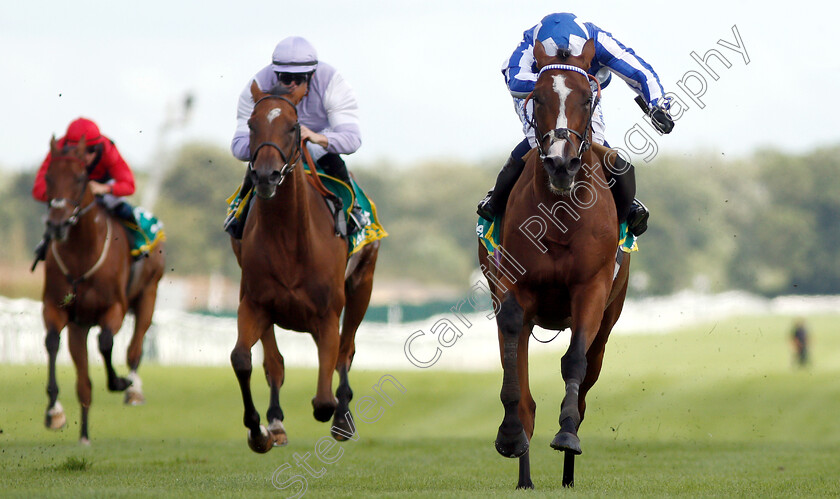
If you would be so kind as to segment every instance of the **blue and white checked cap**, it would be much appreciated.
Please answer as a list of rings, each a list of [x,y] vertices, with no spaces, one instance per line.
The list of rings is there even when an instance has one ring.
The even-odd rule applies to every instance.
[[[553,56],[557,55],[558,49],[568,49],[574,57],[582,53],[583,46],[589,37],[583,23],[579,21],[575,15],[570,13],[554,13],[543,18],[537,28],[535,39],[541,42],[548,56]]]

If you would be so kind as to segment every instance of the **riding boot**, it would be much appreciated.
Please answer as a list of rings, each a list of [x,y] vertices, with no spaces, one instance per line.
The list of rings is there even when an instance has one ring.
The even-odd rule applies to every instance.
[[[239,206],[243,199],[252,188],[253,184],[249,169],[245,175],[236,198],[233,203],[233,205],[230,209],[223,225],[224,229],[229,235],[235,239],[241,239],[244,230],[245,222],[249,209],[248,204],[243,208],[238,219],[236,215]]]
[[[636,193],[635,170],[633,165],[627,162],[616,154],[612,170],[614,183],[610,188],[614,198],[619,223],[627,222],[627,230],[637,237],[646,231],[649,213],[646,207],[634,197]]]
[[[128,202],[123,201],[111,208],[111,212],[118,218],[137,226],[138,222],[134,214],[133,208]]]
[[[511,155],[506,162],[499,173],[494,187],[477,206],[477,214],[483,218],[492,221],[495,217],[503,214],[505,210],[508,199],[512,189],[523,170],[525,162],[520,158],[518,159]]]
[[[637,199],[634,199],[629,213],[627,217],[627,229],[635,236],[641,236],[647,229],[647,224],[649,217],[649,211],[643,203]]]
[[[520,143],[515,146],[506,162],[499,173],[494,187],[479,204],[477,208],[477,214],[483,218],[492,221],[494,216],[501,215],[504,213],[509,196],[512,189],[522,172],[525,164],[524,157],[531,149],[530,140],[526,137]]]
[[[326,174],[334,177],[345,183],[352,189],[353,187],[346,164],[338,154],[334,153],[328,153],[317,160],[318,165]],[[367,226],[370,222],[367,216],[356,201],[351,209],[348,219],[347,235],[352,235]]]
[[[36,246],[34,250],[35,258],[31,268],[33,272],[39,261],[45,261],[47,251],[51,238],[46,232],[42,239]]]

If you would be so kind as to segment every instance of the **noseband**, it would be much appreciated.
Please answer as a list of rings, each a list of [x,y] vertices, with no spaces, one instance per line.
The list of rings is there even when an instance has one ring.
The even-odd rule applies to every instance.
[[[582,69],[575,66],[562,64],[547,65],[540,69],[537,79],[538,80],[545,71],[554,70],[574,71],[587,77],[588,80],[594,81],[597,86],[597,93],[594,93],[590,102],[590,111],[587,123],[583,133],[577,131],[569,128],[558,128],[551,130],[540,136],[540,132],[534,117],[526,118],[530,125],[535,131],[535,135],[539,136],[537,140],[537,146],[541,160],[545,160],[547,156],[543,148],[542,144],[547,138],[551,142],[559,140],[569,140],[571,135],[575,136],[580,140],[580,144],[577,154],[578,159],[591,146],[591,142],[588,137],[592,127],[592,120],[594,115],[594,111],[600,100],[601,89],[600,84],[597,79]],[[524,108],[527,114],[527,104],[533,94],[533,90],[526,98]]]
[[[280,180],[278,184],[283,182],[286,176],[293,171],[301,156],[302,151],[301,132],[301,126],[297,118],[297,112],[295,104],[287,98],[279,95],[266,95],[259,99],[254,106],[255,108],[261,102],[268,99],[277,99],[287,102],[295,111],[295,123],[294,127],[296,136],[290,154],[287,156],[281,148],[275,143],[271,141],[266,141],[261,143],[253,150],[248,168],[250,172],[254,173],[254,163],[261,148],[267,146],[272,147],[278,151],[285,164],[280,169]]]

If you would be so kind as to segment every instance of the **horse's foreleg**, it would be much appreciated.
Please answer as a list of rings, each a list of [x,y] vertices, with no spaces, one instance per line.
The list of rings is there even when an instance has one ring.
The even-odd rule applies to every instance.
[[[531,441],[534,432],[536,404],[530,391],[528,367],[528,347],[532,327],[529,323],[520,334],[518,346],[517,373],[519,377],[519,382],[521,395],[518,410],[519,417],[529,442]],[[519,458],[519,477],[517,488],[534,489],[530,474],[530,465],[529,452]]]
[[[129,369],[128,379],[130,384],[125,393],[124,403],[128,405],[140,405],[146,401],[142,391],[142,381],[137,372],[142,358],[144,337],[152,322],[157,289],[155,285],[150,285],[134,303],[135,327],[127,351],[127,362]]]
[[[572,333],[568,350],[561,360],[561,371],[565,384],[565,395],[561,404],[561,411],[559,419],[560,429],[550,444],[552,448],[577,454],[582,453],[577,433],[581,420],[579,405],[580,387],[586,376],[587,370],[587,350],[595,338],[602,320],[607,291],[602,286],[592,285],[585,289],[572,294]]]
[[[273,328],[269,328],[261,337],[264,353],[264,369],[270,393],[268,410],[266,414],[268,429],[272,436],[274,446],[285,446],[289,441],[283,424],[284,416],[279,400],[279,391],[284,382],[285,374],[284,360],[278,349]]]
[[[243,422],[248,429],[248,443],[252,450],[259,453],[268,452],[272,447],[273,439],[267,429],[260,425],[260,418],[253,401],[250,385],[250,380],[252,369],[251,348],[267,329],[272,327],[264,312],[259,314],[247,300],[242,300],[238,310],[238,339],[231,353],[231,363],[240,386],[244,408]]]
[[[45,415],[45,426],[50,429],[59,429],[64,427],[66,423],[66,417],[64,413],[63,408],[58,400],[58,395],[59,391],[56,376],[56,362],[57,354],[60,344],[60,330],[54,326],[49,326],[45,340],[45,345],[49,359],[47,391],[48,399],[48,406]]]
[[[90,444],[88,430],[88,416],[89,410],[92,400],[92,387],[88,369],[87,338],[89,329],[72,324],[68,326],[69,349],[76,371],[76,387],[77,395],[81,408],[80,437],[80,443],[86,445]]]
[[[504,374],[500,398],[504,408],[505,415],[497,433],[495,444],[496,450],[505,457],[521,457],[528,451],[529,442],[522,423],[518,415],[521,396],[521,386],[519,381],[517,356],[519,339],[524,329],[524,311],[513,295],[509,294],[502,304],[499,312],[496,317],[499,330],[499,336]]]
[[[323,422],[329,421],[335,412],[338,402],[332,391],[332,377],[337,363],[339,347],[338,316],[333,316],[311,333],[317,345],[319,364],[318,380],[316,394],[312,401],[314,419]]]
[[[114,335],[118,332],[122,324],[125,312],[118,303],[109,308],[99,322],[101,329],[98,339],[99,350],[103,358],[106,369],[108,391],[124,391],[132,383],[126,378],[117,376],[112,361],[113,339]]]

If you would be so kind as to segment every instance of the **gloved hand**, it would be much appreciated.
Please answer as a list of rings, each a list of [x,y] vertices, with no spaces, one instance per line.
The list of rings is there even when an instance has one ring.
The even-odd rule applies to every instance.
[[[650,115],[651,121],[654,127],[662,134],[668,134],[673,130],[674,122],[667,111],[663,107],[657,106],[652,108]]]

